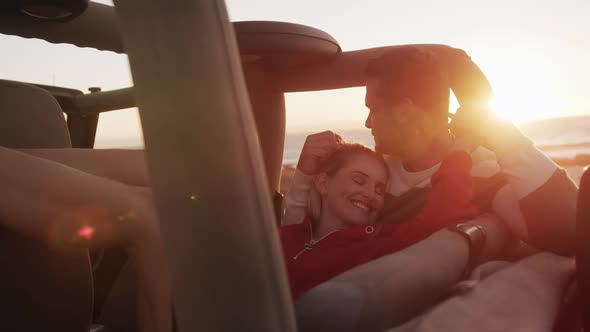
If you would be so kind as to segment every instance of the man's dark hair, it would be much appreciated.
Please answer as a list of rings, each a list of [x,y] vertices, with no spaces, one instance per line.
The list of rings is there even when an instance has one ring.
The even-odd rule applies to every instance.
[[[408,97],[417,105],[429,112],[438,115],[446,121],[447,117],[449,101],[449,83],[446,71],[438,57],[431,51],[417,47],[408,46],[389,50],[382,55],[369,62],[366,71],[367,77],[380,80],[380,90],[376,93],[392,105]]]

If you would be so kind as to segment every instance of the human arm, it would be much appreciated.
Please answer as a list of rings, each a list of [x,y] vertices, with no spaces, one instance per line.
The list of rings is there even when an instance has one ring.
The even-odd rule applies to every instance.
[[[514,125],[497,119],[484,109],[474,106],[457,110],[450,127],[456,135],[460,136],[466,133],[472,135],[483,145],[495,153],[501,172],[505,175],[509,188],[502,188],[493,199],[493,211],[504,218],[510,218],[507,222],[514,224],[524,222],[528,239],[534,246],[562,254],[572,254],[575,232],[575,219],[577,187],[564,171],[540,151],[534,147],[532,141],[521,133]],[[513,199],[518,200],[519,212],[514,207]]]
[[[149,186],[150,184],[144,150],[128,149],[86,149],[67,148],[63,149],[19,149],[18,151],[41,158],[54,161],[91,174],[107,178],[127,184],[138,186]]]
[[[300,170],[296,169],[290,188],[285,197],[285,213],[283,225],[295,224],[302,223],[306,215],[307,211],[308,198],[313,184],[313,176],[304,174]]]
[[[443,228],[426,239],[394,254],[388,255],[348,271],[311,290],[296,303],[296,312],[300,331],[380,331],[386,328],[395,326],[423,312],[447,293],[449,287],[459,280],[469,259],[469,246],[462,236]],[[480,259],[481,263],[494,257],[507,240],[507,233],[500,227],[497,218],[490,216],[480,216],[470,222],[483,227],[487,238]]]
[[[342,138],[338,135],[330,131],[319,132],[308,136],[303,146],[291,186],[285,197],[285,210],[284,225],[300,223],[304,221],[309,197],[313,184],[313,177],[317,174],[321,161],[342,142]]]
[[[484,332],[501,331],[554,331],[556,317],[559,313],[564,291],[575,272],[575,265],[573,259],[562,257],[549,253],[542,253],[527,258],[514,264],[511,264],[476,282],[476,286],[464,291],[419,317],[399,327],[386,331],[390,332],[461,331],[480,331]]]

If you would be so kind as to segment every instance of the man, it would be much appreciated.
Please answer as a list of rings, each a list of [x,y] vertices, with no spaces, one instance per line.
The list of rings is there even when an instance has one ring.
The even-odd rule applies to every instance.
[[[402,222],[412,217],[427,196],[431,177],[437,170],[443,157],[458,144],[474,146],[471,156],[475,164],[472,170],[478,203],[482,209],[491,211],[503,219],[514,234],[539,248],[562,254],[572,254],[575,228],[575,210],[577,187],[558,166],[535,148],[530,140],[512,125],[498,121],[476,105],[461,108],[453,117],[450,132],[448,124],[449,108],[449,83],[446,70],[434,53],[415,47],[392,50],[371,61],[366,69],[366,105],[369,111],[365,126],[371,130],[374,137],[376,150],[386,155],[391,174],[388,190],[390,194],[382,222]],[[301,222],[313,176],[321,159],[340,142],[340,137],[330,131],[308,136],[301,154],[291,189],[286,198],[286,207],[289,212],[285,223]]]

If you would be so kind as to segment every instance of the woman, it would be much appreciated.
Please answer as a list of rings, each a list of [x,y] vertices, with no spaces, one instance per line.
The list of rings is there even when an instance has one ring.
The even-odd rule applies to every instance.
[[[388,180],[388,168],[381,156],[368,148],[357,144],[342,144],[325,159],[320,167],[321,171],[314,179],[315,190],[320,194],[321,208],[310,216],[301,224],[288,225],[281,228],[281,239],[293,297],[296,301],[308,290],[330,279],[343,272],[375,259],[398,251],[422,240],[438,230],[476,216],[479,211],[472,205],[471,160],[468,154],[462,151],[454,151],[445,158],[440,168],[432,179],[432,191],[423,209],[415,218],[403,224],[375,224],[384,203],[385,187]],[[292,213],[288,208],[286,214]]]
[[[487,215],[474,217],[478,213],[472,205],[471,160],[466,152],[456,150],[445,157],[439,169],[432,178],[432,190],[424,207],[417,217],[404,224],[374,224],[383,205],[384,185],[388,176],[383,160],[372,151],[361,146],[344,144],[329,155],[320,165],[322,172],[314,178],[314,188],[321,196],[321,207],[318,214],[309,213],[303,224],[286,225],[280,229],[284,253],[300,331],[381,331],[394,328],[391,332],[414,331],[502,331],[519,328],[540,331],[549,331],[559,310],[561,295],[573,273],[573,260],[545,253],[533,256],[511,266],[494,262],[479,266],[470,277],[476,279],[456,284],[475,266],[494,258],[509,243],[510,237],[497,218]],[[448,226],[465,220],[484,234],[478,245]],[[440,302],[451,295],[449,301]]]

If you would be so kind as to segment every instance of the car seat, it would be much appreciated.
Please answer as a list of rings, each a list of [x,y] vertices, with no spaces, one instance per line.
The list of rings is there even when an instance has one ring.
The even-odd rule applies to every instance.
[[[7,331],[88,331],[91,322],[93,301],[92,276],[88,250],[58,248],[0,226],[0,312],[0,329]],[[61,108],[53,96],[41,88],[18,82],[0,80],[0,146],[11,148],[71,148],[70,138]]]

